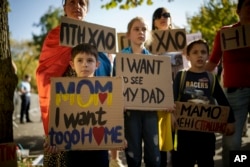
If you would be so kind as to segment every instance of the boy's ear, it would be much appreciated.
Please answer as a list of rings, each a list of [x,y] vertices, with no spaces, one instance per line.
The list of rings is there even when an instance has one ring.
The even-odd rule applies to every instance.
[[[74,65],[73,61],[69,61],[69,63],[72,69],[74,69]]]
[[[100,65],[100,61],[97,61],[96,64],[96,68],[97,70]]]

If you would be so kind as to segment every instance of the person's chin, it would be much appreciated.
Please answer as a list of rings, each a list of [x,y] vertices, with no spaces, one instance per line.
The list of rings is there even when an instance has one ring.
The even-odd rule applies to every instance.
[[[83,17],[81,16],[75,16],[70,18],[73,18],[71,19],[79,20],[83,20]]]

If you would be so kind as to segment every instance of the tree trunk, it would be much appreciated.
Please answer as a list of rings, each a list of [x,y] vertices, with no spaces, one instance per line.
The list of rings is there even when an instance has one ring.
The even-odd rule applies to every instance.
[[[0,0],[0,143],[6,143],[13,142],[13,131],[12,116],[14,108],[13,99],[14,93],[18,80],[17,76],[12,65],[11,55],[10,50],[9,33],[8,22],[8,0]]]

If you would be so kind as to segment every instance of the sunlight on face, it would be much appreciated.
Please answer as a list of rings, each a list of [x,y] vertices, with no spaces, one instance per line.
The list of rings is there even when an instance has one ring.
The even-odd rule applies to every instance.
[[[206,47],[205,44],[194,44],[192,48],[187,56],[187,58],[190,62],[193,69],[194,68],[200,69],[204,68],[206,61],[208,57],[208,52]]]
[[[85,17],[87,13],[87,4],[85,0],[66,0],[66,2],[64,6],[64,11],[67,17],[78,20],[84,20]]]
[[[130,31],[128,35],[128,37],[131,41],[133,43],[139,45],[143,44],[146,40],[147,36],[147,29],[148,31],[147,25],[143,22],[139,20],[136,20],[133,24]]]
[[[94,75],[95,70],[98,68],[99,64],[95,58],[94,55],[84,53],[80,53],[76,55],[73,61],[70,62],[70,64],[73,70],[75,70],[77,77],[93,77]]]
[[[161,15],[157,17],[154,21],[154,26],[159,30],[168,30],[169,28],[169,24],[170,14],[167,12],[163,11]]]

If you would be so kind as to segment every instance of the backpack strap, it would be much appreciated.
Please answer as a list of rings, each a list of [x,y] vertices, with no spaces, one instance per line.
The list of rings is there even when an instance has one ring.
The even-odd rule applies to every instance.
[[[181,75],[180,80],[179,89],[177,101],[180,101],[182,92],[183,92],[185,82],[186,76],[187,71],[185,69],[181,71]],[[177,131],[179,130],[175,129],[174,136],[174,150],[177,151],[177,147],[178,143],[177,139],[178,137],[177,133],[178,133]]]
[[[177,100],[178,102],[181,98],[181,94],[183,91],[185,81],[186,77],[186,73],[187,71],[186,70],[182,70],[181,73],[181,75],[179,87],[179,92]]]
[[[210,85],[210,89],[211,97],[213,95],[215,86],[215,79],[216,81],[215,75],[210,72],[207,72],[209,79]]]

